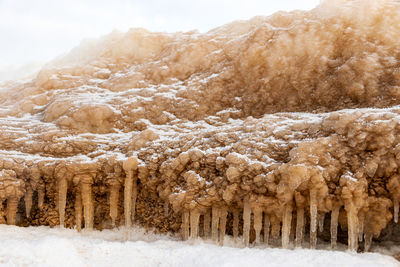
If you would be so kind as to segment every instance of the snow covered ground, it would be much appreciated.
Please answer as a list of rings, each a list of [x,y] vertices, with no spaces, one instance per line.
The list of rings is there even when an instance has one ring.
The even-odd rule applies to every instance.
[[[194,242],[183,242],[171,236],[146,233],[143,229],[135,228],[129,231],[125,229],[87,232],[78,233],[74,230],[66,229],[51,229],[46,227],[28,228],[0,225],[0,266],[142,266],[277,266],[383,266],[387,267],[400,265],[394,258],[375,253],[354,254],[349,252],[320,250],[311,250],[303,249],[287,250],[275,248],[240,248],[239,242],[235,242],[228,238],[225,247],[216,246],[206,242],[198,240]]]

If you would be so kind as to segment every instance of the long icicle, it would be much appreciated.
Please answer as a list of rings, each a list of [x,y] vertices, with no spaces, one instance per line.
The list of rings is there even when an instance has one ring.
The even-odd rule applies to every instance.
[[[218,229],[220,213],[220,209],[218,207],[214,206],[212,208],[212,214],[211,231],[212,241],[217,242],[218,238]]]
[[[204,215],[204,220],[203,224],[204,230],[204,236],[205,238],[209,238],[210,236],[211,225],[211,221],[210,210],[207,210]]]
[[[318,216],[318,229],[320,233],[322,233],[324,229],[325,213],[319,213]]]
[[[311,219],[310,226],[310,243],[311,249],[315,249],[316,248],[317,240],[317,217],[318,213],[317,206],[317,193],[315,189],[311,189],[310,194],[310,221]]]
[[[116,225],[116,220],[118,216],[118,209],[119,191],[120,185],[117,183],[113,183],[112,185],[111,183],[110,194],[110,215],[112,222],[112,227],[115,227]]]
[[[18,207],[18,203],[19,199],[16,197],[12,196],[7,199],[7,224],[10,225],[15,225],[15,218],[17,214]]]
[[[199,221],[200,215],[199,211],[195,209],[190,211],[190,238],[192,239],[196,239],[198,236],[199,230],[198,232],[199,226]]]
[[[269,241],[270,224],[270,219],[269,215],[265,212],[264,213],[264,243],[268,245]]]
[[[256,238],[255,240],[256,244],[260,244],[261,240],[260,236],[262,228],[262,213],[263,213],[261,208],[255,208],[253,212],[254,214],[254,228],[255,230]]]
[[[359,212],[358,225],[358,241],[361,242],[363,241],[364,231],[364,227],[365,213],[363,212]]]
[[[16,197],[12,196],[7,199],[7,208],[6,212],[7,222],[8,225],[15,225],[16,223],[16,214],[17,212],[19,199]]]
[[[302,247],[303,237],[304,218],[304,209],[303,207],[299,207],[300,208],[297,208],[296,216],[297,214],[296,225],[296,239],[295,244],[296,242],[296,247]]]
[[[81,180],[81,191],[82,199],[84,214],[84,219],[85,229],[89,230],[93,229],[93,223],[94,215],[93,217],[94,210],[92,196],[92,192],[91,185],[90,183],[82,182]]]
[[[226,207],[220,209],[220,215],[219,213],[220,218],[219,225],[220,232],[219,233],[219,245],[221,245],[221,247],[224,243],[224,239],[226,230],[226,225],[228,212]]]
[[[295,242],[295,236],[296,232],[295,234],[296,226],[296,220],[294,220],[293,215],[292,215],[290,235],[290,238],[289,239],[291,243],[292,241]],[[292,211],[293,213],[293,209],[292,207]]]
[[[189,211],[185,210],[182,214],[182,227],[181,225],[182,233],[182,239],[184,240],[188,240],[189,236]]]
[[[32,190],[31,186],[28,186],[24,197],[25,207],[26,213],[26,217],[29,218],[31,218],[30,217],[32,206],[33,188]]]
[[[131,227],[131,223],[132,201],[132,197],[133,177],[133,171],[129,170],[127,173],[125,180],[124,187],[124,208],[125,226],[127,227]]]
[[[397,196],[393,198],[394,210],[394,222],[397,223],[398,223],[399,211],[399,203],[400,201],[399,196],[398,198]]]
[[[348,203],[348,208],[346,209],[347,213],[348,225],[348,246],[349,250],[353,251],[357,251],[358,245],[358,218],[356,209],[353,203],[351,201],[349,205]]]
[[[289,240],[291,228],[292,215],[292,211],[293,207],[291,203],[287,203],[284,208],[284,214],[282,228],[282,247],[286,249],[289,248],[290,238]]]
[[[250,233],[251,215],[251,208],[250,204],[248,200],[247,199],[244,203],[243,214],[243,236],[244,244],[247,248],[249,245],[250,237]]]
[[[65,178],[61,178],[58,182],[58,204],[59,218],[60,226],[63,227],[64,227],[65,210],[66,206],[67,190],[68,186],[67,181]]]
[[[239,210],[235,210],[237,209],[233,210],[233,237],[236,239],[238,237],[239,233]]]
[[[40,185],[37,192],[38,192],[38,206],[39,210],[42,210],[44,205],[45,191],[45,187],[44,185]]]
[[[81,231],[82,223],[82,199],[80,190],[79,187],[76,191],[75,196],[75,201],[74,205],[75,211],[75,221],[76,229],[79,231]]]
[[[132,223],[135,219],[136,209],[136,205],[138,193],[137,178],[138,177],[134,177],[133,179],[132,192],[132,202],[131,206],[132,208],[131,215]]]
[[[337,245],[337,239],[338,223],[338,219],[339,215],[340,205],[334,205],[331,214],[331,223],[330,227],[331,237],[331,247],[332,249],[336,249]]]

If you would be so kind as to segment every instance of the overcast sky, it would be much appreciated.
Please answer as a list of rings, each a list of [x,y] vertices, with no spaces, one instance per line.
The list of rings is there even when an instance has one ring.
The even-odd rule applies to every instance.
[[[34,61],[45,62],[60,54],[68,51],[75,46],[79,44],[82,39],[98,37],[108,33],[115,29],[123,31],[135,27],[142,27],[154,31],[184,31],[197,29],[203,32],[226,23],[239,19],[247,19],[257,15],[269,15],[279,10],[310,9],[318,4],[320,0],[188,0],[53,0],[0,0],[0,66],[20,65]]]

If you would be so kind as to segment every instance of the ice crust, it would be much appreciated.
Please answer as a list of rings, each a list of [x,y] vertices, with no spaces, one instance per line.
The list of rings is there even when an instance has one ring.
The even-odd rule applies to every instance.
[[[243,237],[244,244],[267,242],[287,248],[295,240],[296,246],[302,246],[304,235],[308,233],[312,249],[317,246],[318,229],[323,234],[326,225],[330,225],[332,247],[336,247],[338,232],[347,235],[348,248],[357,252],[360,243],[368,251],[373,237],[378,238],[383,230],[398,220],[400,193],[400,124],[400,48],[400,5],[398,1],[381,0],[325,1],[311,11],[280,12],[269,16],[231,23],[205,33],[154,33],[141,29],[133,29],[124,34],[115,32],[99,40],[82,44],[67,55],[47,64],[32,81],[26,82],[9,81],[0,86],[0,222],[21,225],[44,225],[93,229],[110,228],[134,223],[163,232],[182,232],[182,239],[195,239],[200,235],[223,244],[225,234]]]

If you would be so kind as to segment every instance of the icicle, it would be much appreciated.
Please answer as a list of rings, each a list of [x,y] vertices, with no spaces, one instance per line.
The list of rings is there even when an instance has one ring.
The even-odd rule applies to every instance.
[[[118,209],[119,191],[120,185],[117,183],[113,183],[115,184],[111,184],[110,193],[110,215],[112,222],[112,227],[115,227],[116,225],[116,221],[118,214]]]
[[[133,222],[135,218],[136,208],[136,204],[138,192],[137,183],[137,178],[135,178],[133,179],[132,194],[132,206],[131,216],[132,222]]]
[[[164,203],[164,216],[167,217],[168,217],[169,213],[169,204],[168,200],[165,200]]]
[[[32,205],[33,189],[29,186],[28,185],[24,198],[26,213],[26,217],[29,218],[30,218],[30,216]]]
[[[357,251],[358,245],[358,218],[356,209],[353,204],[352,201],[349,205],[348,209],[346,209],[347,213],[348,225],[348,246],[349,250],[353,251]]]
[[[124,185],[124,206],[125,226],[127,227],[131,227],[131,222],[132,202],[132,197],[133,177],[133,172],[128,170]]]
[[[43,186],[39,186],[37,193],[38,191],[38,207],[40,211],[42,209],[44,204],[44,199],[45,195],[44,184]]]
[[[8,225],[15,225],[16,221],[15,222],[19,199],[16,197],[12,196],[7,199],[7,208],[6,212],[7,222]]]
[[[238,237],[239,233],[239,211],[235,209],[234,211],[233,209],[233,237],[236,239]]]
[[[219,216],[219,208],[216,207],[212,207],[212,220],[211,227],[212,237],[212,241],[216,242],[218,238],[218,234]]]
[[[244,202],[243,215],[243,234],[244,244],[246,247],[249,246],[250,237],[250,233],[251,215],[251,210],[250,203],[247,201]]]
[[[75,201],[74,205],[75,211],[75,222],[77,230],[80,231],[82,226],[82,199],[80,190],[78,189],[76,192],[75,197]]]
[[[317,209],[317,205],[316,192],[315,190],[311,190],[310,193],[310,218],[311,222],[310,224],[311,228],[311,232],[316,232],[317,224],[317,214],[318,216]]]
[[[183,240],[188,240],[189,236],[189,211],[187,211],[185,210],[182,215],[182,236]]]
[[[207,210],[205,214],[204,215],[204,221],[203,225],[204,229],[204,236],[205,238],[209,238],[210,236],[210,229],[211,231],[210,227],[211,221],[210,210]]]
[[[400,202],[398,197],[396,197],[393,199],[394,207],[394,222],[397,223],[398,223],[399,211],[399,202]]]
[[[66,204],[67,192],[67,188],[68,186],[67,181],[65,178],[61,178],[58,182],[58,206],[59,216],[60,226],[63,227],[64,227],[65,210]]]
[[[303,237],[304,218],[304,208],[302,207],[298,207],[297,210],[296,231],[296,247],[302,247]]]
[[[221,247],[224,243],[224,238],[226,230],[227,215],[228,213],[226,208],[221,208],[220,211],[220,215],[219,213],[220,218],[219,225],[220,232],[219,233],[219,245],[221,245]]]
[[[262,228],[262,209],[258,208],[255,208],[253,212],[254,212],[254,226],[256,237],[255,242],[257,243],[255,244],[260,244],[260,235]]]
[[[289,240],[291,228],[292,214],[292,205],[293,204],[289,203],[285,205],[284,210],[283,220],[282,229],[282,247],[284,248],[288,248],[289,246]]]
[[[289,237],[290,242],[295,242],[295,236],[296,224],[296,220],[294,220],[293,215],[292,215],[290,235],[290,239]],[[292,211],[293,213],[293,210]]]
[[[190,238],[192,239],[196,239],[198,236],[199,220],[200,214],[198,210],[191,210],[190,213]]]
[[[359,212],[358,229],[358,241],[361,242],[363,241],[364,229],[364,222],[365,216],[364,212]]]
[[[93,222],[94,216],[93,218],[94,210],[92,196],[91,184],[89,183],[81,182],[81,191],[84,214],[84,217],[85,229],[89,229],[87,230],[93,229]]]
[[[310,241],[311,249],[315,249],[316,248],[317,240],[317,216],[318,214],[317,205],[316,190],[312,189],[310,192],[310,222]]]
[[[331,215],[331,223],[330,227],[331,237],[331,248],[334,249],[336,248],[337,244],[337,239],[338,221],[340,207],[339,205],[335,205],[333,208]]]
[[[364,236],[364,251],[367,252],[370,250],[372,242],[372,234],[366,233]]]
[[[318,228],[320,233],[322,233],[324,229],[324,223],[325,217],[325,213],[321,213],[319,214],[318,215]]]
[[[270,224],[270,219],[268,214],[266,213],[264,213],[264,243],[267,244],[268,244],[269,240]]]
[[[316,231],[314,232],[310,232],[310,247],[311,249],[315,249],[317,244],[317,233]]]

